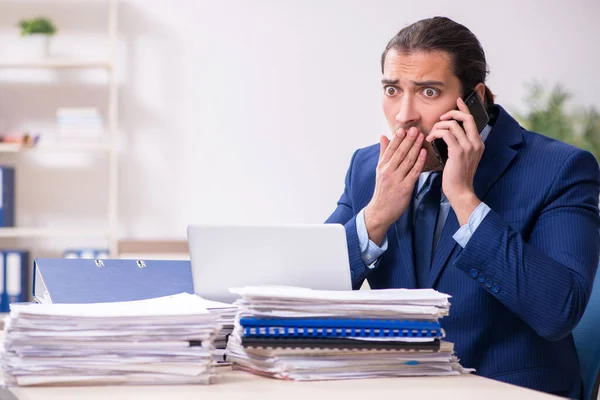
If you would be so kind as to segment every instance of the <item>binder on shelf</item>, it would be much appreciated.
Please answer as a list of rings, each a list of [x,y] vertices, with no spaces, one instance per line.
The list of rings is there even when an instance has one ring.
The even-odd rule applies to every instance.
[[[172,295],[185,292],[194,294],[190,260],[166,260],[86,259],[46,258],[35,258],[34,263],[34,272],[32,289],[34,299],[41,303],[87,303],[132,301]]]
[[[15,224],[15,211],[14,207],[15,203],[15,171],[13,167],[5,166],[0,166],[0,191],[1,189],[0,198],[0,227],[13,227]]]
[[[6,269],[4,261],[4,253],[0,250],[0,313],[5,313],[9,311],[8,306],[6,295]]]
[[[10,303],[24,302],[28,301],[27,291],[29,279],[29,252],[24,250],[1,250],[4,274],[3,285],[3,308],[4,312],[8,312],[10,308]]]

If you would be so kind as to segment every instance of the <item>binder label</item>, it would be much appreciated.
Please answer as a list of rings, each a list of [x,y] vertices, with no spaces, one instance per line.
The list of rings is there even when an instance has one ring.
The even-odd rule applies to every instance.
[[[21,294],[21,271],[22,267],[21,254],[17,253],[8,253],[6,256],[6,292],[9,297],[9,302],[20,301],[19,299]]]

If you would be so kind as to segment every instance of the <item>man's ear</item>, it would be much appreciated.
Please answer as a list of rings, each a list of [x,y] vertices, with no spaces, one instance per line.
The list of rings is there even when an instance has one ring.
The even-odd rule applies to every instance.
[[[484,103],[485,95],[486,88],[484,83],[480,82],[480,83],[476,85],[474,89],[477,93],[482,103]]]

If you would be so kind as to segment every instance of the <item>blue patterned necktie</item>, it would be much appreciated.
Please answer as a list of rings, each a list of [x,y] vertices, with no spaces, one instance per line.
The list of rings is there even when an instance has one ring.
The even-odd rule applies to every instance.
[[[426,287],[433,256],[434,236],[440,206],[441,194],[442,174],[439,172],[433,172],[428,177],[424,185],[425,192],[416,210],[413,233],[413,243],[415,267],[418,287],[421,288]]]

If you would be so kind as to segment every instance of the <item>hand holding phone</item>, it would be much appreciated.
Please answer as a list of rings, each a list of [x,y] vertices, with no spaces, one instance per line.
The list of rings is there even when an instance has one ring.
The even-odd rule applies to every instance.
[[[488,123],[490,119],[484,105],[476,92],[473,90],[463,99],[470,112],[474,119],[478,131],[480,134]],[[431,143],[438,160],[444,168],[448,158],[448,147],[443,139],[434,139]],[[457,121],[462,130],[465,130],[461,121]]]

